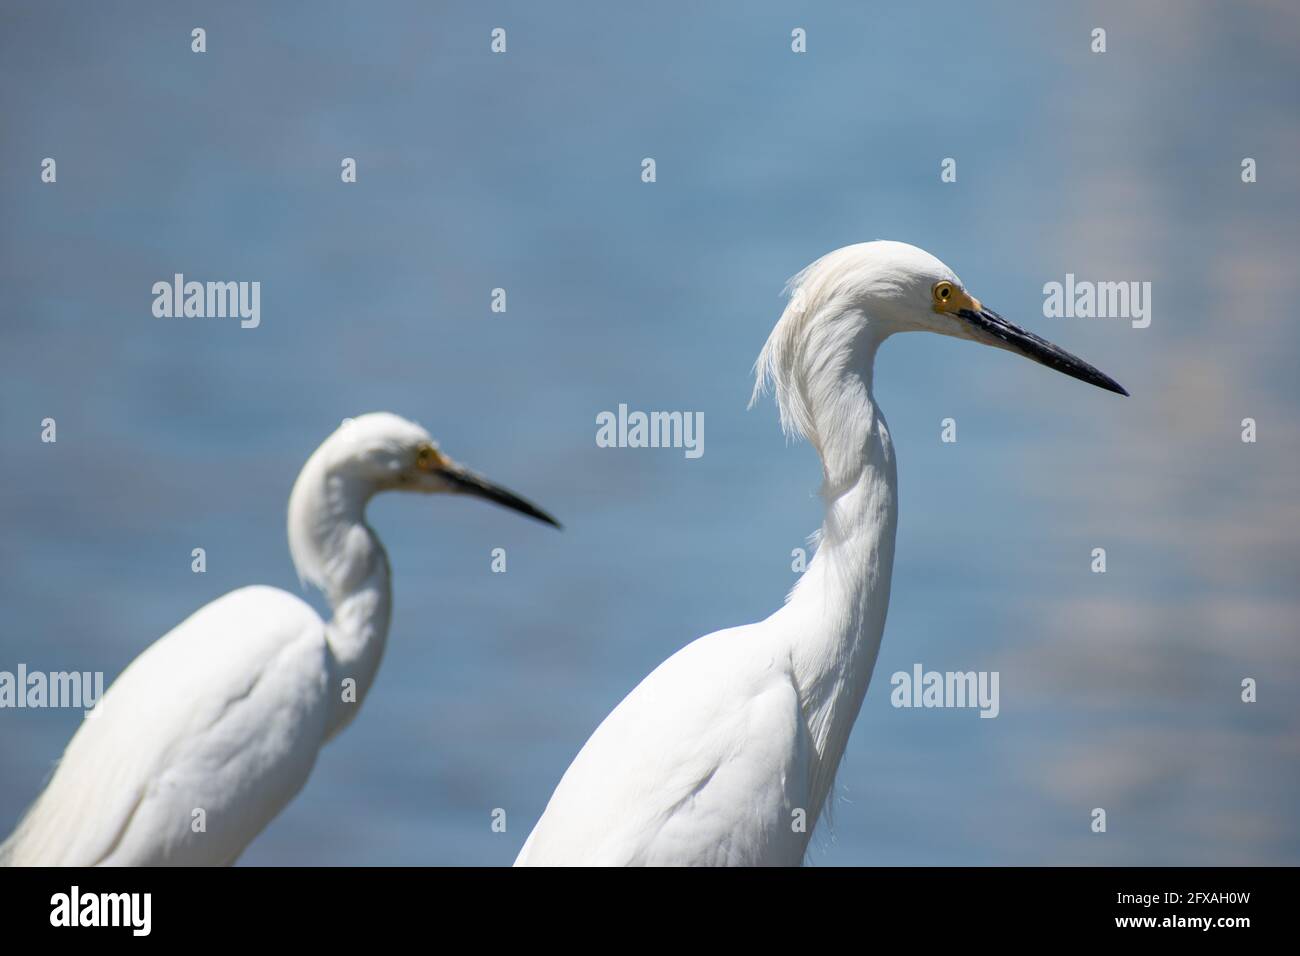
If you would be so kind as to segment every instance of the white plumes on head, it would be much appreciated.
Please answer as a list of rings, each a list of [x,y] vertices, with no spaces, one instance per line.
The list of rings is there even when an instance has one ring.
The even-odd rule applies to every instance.
[[[333,468],[347,467],[349,463],[360,464],[366,460],[387,456],[392,457],[414,448],[422,442],[433,442],[426,430],[416,423],[389,412],[374,412],[343,420],[339,427],[322,443],[316,454],[324,454]]]
[[[790,299],[757,359],[754,370],[756,379],[749,407],[753,407],[770,386],[777,403],[783,430],[789,438],[805,437],[821,452],[822,437],[818,432],[814,409],[830,407],[812,375],[818,368],[829,368],[844,360],[840,346],[850,346],[862,321],[843,322],[843,314],[853,308],[855,293],[862,285],[864,265],[870,261],[863,251],[876,243],[864,243],[836,249],[811,263],[788,281],[784,291]]]
[[[936,320],[931,297],[934,282],[941,280],[958,281],[950,269],[926,251],[902,242],[875,241],[842,247],[823,256],[795,275],[786,286],[791,298],[758,357],[751,407],[769,387],[774,392],[786,436],[806,438],[818,453],[824,468],[822,494],[830,500],[854,484],[864,466],[864,448],[887,433],[871,392],[874,358],[879,344],[894,332],[931,329]]]
[[[790,300],[767,340],[754,366],[756,380],[749,407],[753,407],[770,386],[777,402],[784,432],[791,437],[806,437],[821,453],[829,432],[840,432],[837,415],[841,405],[837,391],[843,384],[843,374],[860,358],[870,359],[869,350],[858,349],[860,337],[870,329],[874,345],[893,332],[907,329],[908,312],[925,305],[928,286],[939,278],[956,278],[942,262],[915,246],[893,241],[873,241],[841,247],[819,258],[791,278],[784,289]]]
[[[806,399],[795,385],[793,370],[796,365],[803,331],[808,322],[807,296],[804,290],[805,279],[822,263],[820,258],[789,279],[782,292],[789,300],[781,316],[766,341],[754,366],[755,383],[748,407],[752,409],[771,386],[774,393],[783,430],[788,437],[801,438],[809,428]]]
[[[433,443],[425,428],[392,413],[378,412],[347,419],[313,452],[296,479],[289,499],[288,534],[291,555],[301,583],[329,592],[332,583],[348,578],[348,568],[363,565],[379,546],[364,523],[364,508],[370,497],[383,486],[380,480],[385,472],[398,470],[410,458],[421,443]]]

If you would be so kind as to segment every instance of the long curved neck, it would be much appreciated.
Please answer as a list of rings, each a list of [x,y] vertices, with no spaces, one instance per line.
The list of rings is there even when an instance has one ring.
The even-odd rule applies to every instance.
[[[334,615],[325,627],[331,666],[327,739],[338,733],[354,718],[376,677],[385,647],[391,612],[390,572],[386,552],[365,519],[365,507],[374,489],[352,477],[331,473],[320,458],[314,455],[296,481],[289,507],[289,537],[294,560],[303,579],[323,589]]]
[[[875,352],[882,338],[868,337],[857,341],[844,361],[825,370],[837,379],[833,386],[822,382],[823,394],[834,395],[833,403],[820,405],[814,416],[815,441],[823,461],[825,517],[816,554],[782,611],[792,623],[790,653],[806,724],[819,756],[813,770],[814,815],[823,807],[869,684],[882,637],[888,605],[897,519],[896,464],[887,426],[873,399],[871,381]]]

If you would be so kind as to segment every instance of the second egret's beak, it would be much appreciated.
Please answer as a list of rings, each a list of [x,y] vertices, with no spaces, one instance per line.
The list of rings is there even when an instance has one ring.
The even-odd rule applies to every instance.
[[[955,314],[967,323],[969,337],[974,340],[1020,354],[1057,371],[1115,393],[1128,396],[1128,392],[1114,380],[1089,364],[1042,338],[1009,322],[995,312],[980,305],[978,300],[970,300],[974,308],[959,308]]]
[[[438,469],[438,473],[448,482],[450,492],[467,494],[487,500],[558,528],[562,527],[556,519],[530,502],[508,490],[487,480],[483,477],[448,460],[445,466]]]

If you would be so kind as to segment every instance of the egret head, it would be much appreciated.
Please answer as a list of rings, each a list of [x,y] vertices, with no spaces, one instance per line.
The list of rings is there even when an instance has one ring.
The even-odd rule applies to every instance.
[[[852,373],[855,360],[870,362],[880,341],[895,332],[926,331],[965,339],[1011,351],[1070,376],[1124,396],[1128,394],[1117,382],[1082,360],[1038,336],[1011,323],[981,303],[943,262],[921,249],[901,242],[875,241],[843,247],[820,258],[789,281],[790,301],[770,336],[757,363],[756,399],[768,381],[774,383],[786,428],[808,434],[819,389],[824,402],[839,385],[830,379],[846,370]]]
[[[869,322],[876,340],[896,332],[927,331],[966,339],[1014,352],[1072,377],[1123,395],[1128,394],[1119,384],[1084,361],[1036,335],[1014,325],[981,303],[947,265],[923,250],[902,242],[876,241],[843,247],[821,258],[791,280],[792,299],[783,323],[795,307],[801,310],[806,332],[810,324],[848,314],[859,316],[864,326]]]
[[[558,523],[553,517],[526,500],[476,474],[447,456],[423,427],[391,413],[382,412],[366,414],[346,421],[324,442],[313,456],[319,468],[304,468],[304,477],[311,471],[323,470],[325,479],[339,481],[353,489],[364,498],[381,491],[462,494],[482,498],[557,527]]]

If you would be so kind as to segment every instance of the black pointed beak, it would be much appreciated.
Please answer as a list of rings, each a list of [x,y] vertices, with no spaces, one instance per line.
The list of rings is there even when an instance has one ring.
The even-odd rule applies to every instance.
[[[1064,374],[1120,395],[1129,396],[1128,392],[1114,380],[1089,364],[1042,338],[1009,322],[992,310],[982,307],[978,310],[961,309],[957,314],[971,326],[973,339],[1017,353]]]
[[[457,466],[441,469],[441,474],[449,483],[453,492],[466,494],[484,499],[528,516],[557,528],[562,528],[559,522],[549,514],[523,498],[475,473]]]

